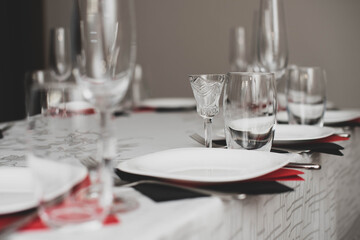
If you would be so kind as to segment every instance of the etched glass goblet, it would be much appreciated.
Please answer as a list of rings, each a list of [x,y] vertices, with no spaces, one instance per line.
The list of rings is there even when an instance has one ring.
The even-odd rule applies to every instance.
[[[225,79],[225,75],[221,74],[205,74],[201,75],[190,75],[189,78],[193,92],[195,98],[197,103],[197,113],[204,119],[205,141],[205,146],[211,149],[212,145],[212,121],[213,117],[219,113],[219,101],[224,83]]]

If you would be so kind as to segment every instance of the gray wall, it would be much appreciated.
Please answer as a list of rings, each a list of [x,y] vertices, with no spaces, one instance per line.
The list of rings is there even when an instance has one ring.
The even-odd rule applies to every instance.
[[[235,26],[244,26],[246,30],[248,53],[250,49],[251,29],[254,10],[258,8],[259,4],[258,0],[135,0],[137,15],[138,61],[143,67],[146,82],[150,88],[151,95],[155,97],[184,96],[193,96],[186,75],[194,73],[226,73],[229,69],[228,57],[229,53],[229,30]],[[328,78],[328,99],[341,107],[360,107],[360,98],[359,94],[360,86],[360,0],[285,0],[285,9],[288,40],[290,55],[290,63],[309,66],[314,65],[321,66],[326,69]],[[69,26],[71,8],[74,0],[46,0],[46,27]]]

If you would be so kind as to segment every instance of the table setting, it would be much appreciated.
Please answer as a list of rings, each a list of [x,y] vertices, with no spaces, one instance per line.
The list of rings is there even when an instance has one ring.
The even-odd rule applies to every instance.
[[[136,68],[136,43],[134,14],[135,6],[132,0],[108,0],[100,1],[78,0],[79,21],[78,26],[79,47],[70,42],[70,32],[63,28],[54,28],[50,33],[50,68],[31,72],[25,76],[27,118],[23,120],[6,123],[0,126],[0,239],[63,239],[67,238],[88,239],[296,239],[338,239],[352,229],[360,214],[359,165],[358,156],[360,109],[345,109],[327,110],[326,105],[326,71],[321,67],[288,66],[289,51],[287,40],[283,2],[279,0],[261,0],[257,15],[257,58],[251,65],[242,61],[244,40],[232,39],[231,54],[231,71],[226,73],[190,73],[183,78],[194,96],[188,97],[137,98],[130,108],[124,107],[129,89],[140,83]],[[244,29],[233,29],[230,36],[234,38],[244,38]],[[278,92],[277,87],[281,81],[286,81],[284,93]]]

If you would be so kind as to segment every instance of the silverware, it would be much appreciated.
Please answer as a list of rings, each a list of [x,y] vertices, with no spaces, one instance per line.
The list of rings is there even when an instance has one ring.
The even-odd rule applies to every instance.
[[[246,198],[246,194],[240,193],[226,193],[213,190],[203,189],[192,187],[180,185],[173,183],[169,183],[160,181],[152,180],[141,180],[135,182],[127,183],[123,184],[123,183],[117,185],[117,186],[122,187],[132,187],[137,186],[143,184],[154,184],[171,187],[191,191],[191,192],[203,194],[218,197],[224,201],[237,200],[242,200]]]
[[[284,166],[286,168],[297,168],[311,170],[319,170],[321,169],[321,165],[320,164],[308,163],[301,163],[291,162]]]

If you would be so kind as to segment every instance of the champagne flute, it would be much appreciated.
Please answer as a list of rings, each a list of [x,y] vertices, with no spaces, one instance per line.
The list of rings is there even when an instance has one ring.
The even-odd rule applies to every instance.
[[[129,0],[78,0],[80,20],[80,27],[81,49],[78,63],[79,69],[75,70],[76,80],[83,90],[83,94],[85,99],[96,106],[100,113],[100,117],[101,139],[98,145],[98,157],[97,161],[105,165],[109,173],[112,173],[112,160],[116,153],[116,139],[111,128],[111,122],[112,110],[124,97],[128,88],[135,64],[135,43],[134,10],[133,1]]]
[[[202,75],[190,75],[189,78],[193,92],[197,105],[197,113],[204,119],[205,141],[205,145],[208,149],[212,147],[212,121],[213,117],[219,113],[219,101],[224,83],[225,79],[225,75],[221,74],[204,74]]]
[[[258,52],[257,52],[259,64],[269,72],[274,72],[278,80],[283,74],[288,62],[288,49],[286,31],[284,10],[283,1],[281,0],[261,0],[260,3],[259,15],[258,46]]]
[[[59,81],[65,81],[70,77],[72,68],[71,58],[70,54],[71,50],[69,35],[69,32],[65,28],[59,27],[61,28],[55,28],[51,30],[50,35],[50,56],[49,60],[50,66],[50,72],[53,78]]]

